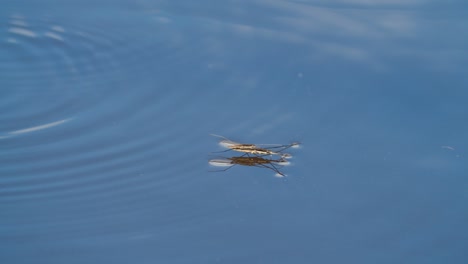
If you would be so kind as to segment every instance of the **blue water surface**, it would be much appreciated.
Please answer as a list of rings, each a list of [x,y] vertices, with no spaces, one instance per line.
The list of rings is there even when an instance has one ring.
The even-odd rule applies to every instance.
[[[468,5],[465,1],[399,0],[302,0],[220,0],[180,1],[146,0],[91,1],[23,0],[3,2],[0,14],[0,262],[5,264],[70,263],[468,263],[468,159],[468,72]],[[301,141],[301,148],[288,150],[293,156],[290,165],[279,168],[288,177],[278,178],[272,169],[238,165],[221,172],[207,163],[211,159],[232,157],[236,153],[223,151],[214,132],[237,142],[287,144]]]

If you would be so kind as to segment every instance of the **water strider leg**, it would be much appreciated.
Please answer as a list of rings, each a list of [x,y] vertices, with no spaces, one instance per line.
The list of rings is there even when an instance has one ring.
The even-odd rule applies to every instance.
[[[280,169],[277,169],[274,165],[270,163],[269,165],[273,166],[271,167],[264,164],[257,164],[262,167],[267,168],[274,171],[280,175],[284,177],[285,177],[287,176],[278,170]]]

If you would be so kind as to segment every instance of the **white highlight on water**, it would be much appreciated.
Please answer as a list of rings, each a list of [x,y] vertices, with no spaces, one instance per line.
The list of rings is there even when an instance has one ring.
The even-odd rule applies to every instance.
[[[277,164],[281,166],[286,166],[291,164],[289,161],[285,160],[277,162],[274,163]]]
[[[278,173],[277,174],[276,172],[275,177],[280,178],[284,178],[285,176],[286,175],[282,175]]]
[[[50,32],[46,32],[44,35],[48,37],[56,40],[61,41],[63,42],[64,40],[61,36],[55,33],[48,31]]]
[[[11,27],[9,30],[10,33],[14,33],[15,34],[24,36],[33,38],[37,37],[37,34],[30,30],[24,29],[23,28]]]
[[[65,119],[58,121],[54,122],[28,128],[9,132],[10,135],[15,135],[27,133],[41,130],[49,128],[62,124],[71,120],[71,118],[67,118],[69,119]]]
[[[210,160],[209,163],[210,165],[218,167],[229,167],[234,165],[230,160],[224,159],[212,159],[214,160]]]

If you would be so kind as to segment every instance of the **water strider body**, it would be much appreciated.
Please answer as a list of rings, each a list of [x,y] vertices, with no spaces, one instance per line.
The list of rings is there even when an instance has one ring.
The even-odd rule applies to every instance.
[[[273,144],[248,144],[235,142],[224,137],[218,135],[212,134],[210,135],[218,137],[223,139],[218,143],[224,147],[229,149],[225,151],[233,150],[234,151],[245,153],[262,156],[269,155],[277,155],[283,158],[288,158],[293,157],[287,153],[282,153],[282,151],[292,147],[298,147],[299,143],[295,142],[287,145]]]

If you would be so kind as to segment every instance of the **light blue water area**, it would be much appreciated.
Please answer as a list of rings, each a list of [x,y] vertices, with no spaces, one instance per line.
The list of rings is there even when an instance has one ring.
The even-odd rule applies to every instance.
[[[391,263],[467,263],[468,213],[467,137],[468,131],[468,35],[468,5],[462,1],[335,0],[319,1],[257,0],[249,1],[127,1],[21,1],[2,3],[0,18],[0,263]],[[235,142],[288,144],[301,141],[301,147],[284,150],[294,156],[286,167],[273,163],[234,164],[232,158],[243,154],[225,150],[218,144],[221,139],[210,134],[222,135]],[[207,161],[215,159],[233,163],[231,167],[211,167]],[[279,161],[281,155],[261,157]],[[279,171],[287,177],[274,177]]]

